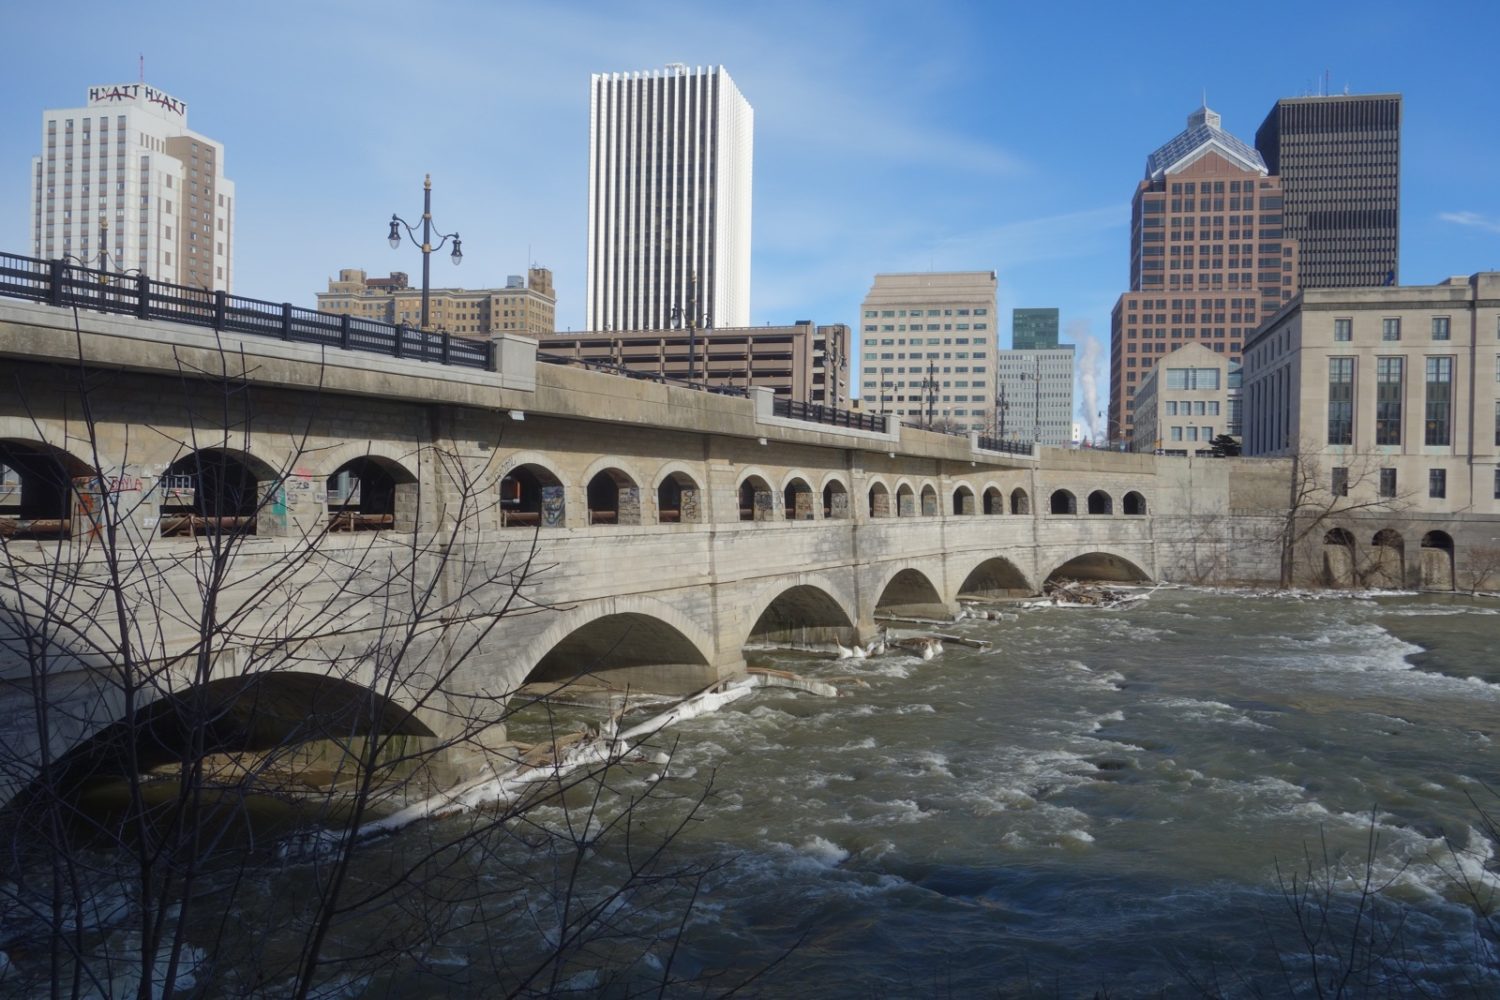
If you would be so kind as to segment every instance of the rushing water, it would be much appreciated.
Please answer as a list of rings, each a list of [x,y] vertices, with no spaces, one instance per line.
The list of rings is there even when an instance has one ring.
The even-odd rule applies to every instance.
[[[1500,996],[1500,961],[1481,925],[1499,898],[1493,851],[1474,803],[1500,815],[1500,759],[1500,607],[1469,599],[1410,595],[1339,597],[1164,591],[1127,611],[1032,609],[1005,621],[965,622],[951,630],[994,644],[983,651],[953,645],[931,662],[905,656],[835,662],[776,657],[781,665],[826,678],[853,675],[865,683],[837,701],[771,691],[681,726],[677,770],[688,783],[715,769],[717,793],[678,847],[701,861],[732,859],[708,884],[690,934],[695,960],[747,970],[771,961],[794,939],[802,944],[757,987],[769,995],[862,996],[1193,993],[1192,981],[1279,994],[1309,983],[1309,966],[1281,886],[1296,878],[1334,879],[1334,945],[1348,953],[1357,882],[1368,870],[1386,890],[1372,910],[1379,935],[1401,928],[1400,954],[1388,947],[1381,973],[1412,988]]]
[[[930,662],[902,654],[855,662],[776,654],[772,663],[837,683],[847,694],[836,700],[769,689],[673,729],[677,755],[661,778],[659,762],[616,769],[604,813],[644,791],[691,796],[711,778],[714,792],[672,845],[671,861],[712,867],[682,932],[672,971],[689,976],[727,969],[721,986],[773,965],[747,992],[759,996],[1196,996],[1202,987],[1231,996],[1309,994],[1314,976],[1285,891],[1294,882],[1329,890],[1322,979],[1334,950],[1371,965],[1380,988],[1358,981],[1348,995],[1500,995],[1500,877],[1480,809],[1500,817],[1500,604],[1459,597],[1404,595],[1333,596],[1164,590],[1126,610],[1033,609],[945,629],[992,644],[983,651],[954,644]],[[529,891],[509,914],[472,916],[417,966],[337,979],[335,996],[479,995],[514,984],[495,970],[555,927],[542,895]],[[673,947],[682,895],[657,898],[648,889],[631,900],[644,911],[661,908],[660,943],[631,941],[590,951],[563,982],[586,993],[607,983],[587,969],[591,956],[648,977]],[[268,935],[299,890],[299,867],[279,870],[236,903],[240,921]],[[505,849],[444,870],[460,885],[504,884],[516,877]],[[619,837],[590,856],[591,891],[622,878]],[[344,928],[335,947],[363,946],[391,914]],[[558,826],[579,816],[551,803],[529,814],[529,824]],[[1361,915],[1364,946],[1352,921],[1366,874],[1380,890]],[[417,824],[387,843],[418,848],[432,831]],[[373,878],[389,863],[377,848],[359,862]],[[1313,922],[1325,897],[1315,893],[1300,909]]]

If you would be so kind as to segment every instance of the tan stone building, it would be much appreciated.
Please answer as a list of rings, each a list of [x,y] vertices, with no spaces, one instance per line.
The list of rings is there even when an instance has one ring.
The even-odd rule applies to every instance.
[[[1220,115],[1202,106],[1188,117],[1186,129],[1150,154],[1132,202],[1130,289],[1118,299],[1112,314],[1108,428],[1110,440],[1131,440],[1138,386],[1161,357],[1192,341],[1238,362],[1243,341],[1296,291],[1298,246],[1285,236],[1282,181],[1269,173],[1260,152],[1222,128]]]
[[[1159,451],[1168,455],[1187,455],[1208,449],[1215,436],[1227,433],[1230,391],[1230,363],[1227,357],[1199,343],[1186,344],[1162,358],[1137,386],[1135,417],[1131,440],[1132,451]]]
[[[958,430],[991,433],[994,420],[997,339],[996,310],[997,274],[993,271],[877,274],[861,309],[861,393],[865,409],[892,414],[912,423],[941,423]]]
[[[684,329],[562,334],[541,338],[540,352],[573,360],[611,365],[648,375],[706,382],[711,385],[734,388],[769,387],[780,397],[837,407],[848,406],[849,328],[842,324],[816,326],[809,320],[790,325],[699,330],[694,338]]]
[[[475,337],[507,332],[535,335],[551,333],[555,328],[556,299],[550,269],[531,266],[526,277],[510,276],[504,288],[480,289],[432,288],[429,294],[429,322],[433,329]],[[319,311],[360,317],[394,323],[420,324],[422,291],[412,286],[406,272],[393,272],[386,278],[372,278],[360,269],[342,269],[337,280],[329,279],[328,291],[317,294]]]
[[[1382,502],[1409,514],[1500,513],[1500,272],[1486,272],[1426,286],[1305,290],[1271,317],[1245,346],[1245,455],[1301,456],[1328,495]]]

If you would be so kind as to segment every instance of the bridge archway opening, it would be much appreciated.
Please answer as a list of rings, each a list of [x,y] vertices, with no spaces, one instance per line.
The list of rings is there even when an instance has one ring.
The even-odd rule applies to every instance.
[[[74,480],[93,477],[91,469],[64,451],[44,444],[11,440],[0,440],[0,537],[41,539],[66,537],[70,533],[76,500]]]
[[[1323,540],[1322,559],[1322,584],[1328,587],[1348,587],[1354,585],[1356,564],[1355,553],[1356,542],[1352,533],[1345,529],[1336,527],[1326,533]]]
[[[952,514],[959,516],[973,515],[977,513],[975,496],[972,489],[966,486],[959,486],[954,492],[952,498]]]
[[[605,686],[612,689],[680,690],[713,681],[713,673],[704,654],[680,630],[657,618],[636,611],[606,615],[578,627],[556,644],[539,660],[526,679],[526,684]]]
[[[762,521],[773,520],[775,515],[774,502],[775,495],[769,483],[758,475],[749,475],[741,482],[738,490],[739,500],[739,520],[744,521]]]
[[[836,600],[821,588],[809,585],[797,585],[780,593],[763,611],[750,631],[746,644],[824,644],[834,642],[853,642],[855,637],[854,624]]]
[[[1404,540],[1400,533],[1392,529],[1383,529],[1373,535],[1370,553],[1370,563],[1366,578],[1367,585],[1378,588],[1397,588],[1404,585],[1405,575],[1405,553]]]
[[[1047,583],[1063,580],[1075,581],[1137,583],[1150,582],[1148,574],[1128,559],[1109,553],[1095,551],[1075,556],[1053,570],[1047,577]]]
[[[986,488],[983,494],[983,513],[988,516],[1005,514],[1006,504],[1004,495],[997,487],[991,486]]]
[[[339,467],[327,478],[326,491],[329,531],[388,530],[399,526],[409,530],[415,526],[417,501],[416,478],[396,462],[377,456],[355,458]]]
[[[937,491],[934,486],[929,483],[923,485],[919,497],[919,513],[924,516],[936,516],[940,514]]]
[[[1123,513],[1127,516],[1143,516],[1147,514],[1147,505],[1144,496],[1137,491],[1129,491],[1124,496],[1122,502]]]
[[[1012,562],[1002,557],[993,557],[981,563],[970,572],[959,589],[958,597],[993,598],[1030,595],[1033,591],[1024,574]]]
[[[657,510],[659,523],[695,523],[701,521],[700,492],[697,482],[684,472],[676,471],[666,476],[657,487]]]
[[[823,487],[823,515],[825,519],[846,519],[850,517],[849,495],[846,488],[840,480],[831,480]]]
[[[1110,494],[1102,490],[1095,490],[1090,493],[1087,499],[1088,513],[1092,515],[1112,515],[1114,507],[1113,500]]]
[[[1049,506],[1051,515],[1068,516],[1077,514],[1077,501],[1073,493],[1064,489],[1060,489],[1053,492],[1050,497]]]
[[[897,489],[896,496],[896,516],[901,517],[915,516],[917,512],[916,503],[916,494],[909,483],[900,483]]]
[[[815,498],[811,488],[805,480],[795,476],[786,486],[783,492],[784,519],[789,520],[815,520]]]
[[[537,464],[523,464],[509,471],[501,480],[501,518],[503,527],[535,527],[540,526],[559,527],[563,525],[565,512],[563,485],[557,476],[545,467]]]
[[[640,509],[639,488],[628,474],[616,468],[607,468],[594,475],[587,485],[586,491],[588,522],[592,525],[638,525],[640,521]]]
[[[869,517],[874,518],[888,518],[893,516],[890,493],[884,483],[874,482],[868,491]]]
[[[75,789],[90,778],[128,776],[132,759],[141,771],[191,759],[201,749],[201,756],[296,753],[300,762],[316,767],[323,751],[306,745],[374,736],[433,737],[434,733],[406,708],[367,687],[339,677],[296,671],[268,671],[218,679],[168,694],[141,708],[133,717],[110,724],[63,755],[57,762],[63,789]],[[330,743],[326,755],[335,769],[348,759],[347,750]]]
[[[1010,506],[1012,515],[1027,515],[1031,513],[1029,496],[1026,490],[1018,487],[1010,495]]]
[[[258,530],[271,505],[270,494],[281,486],[281,477],[266,464],[245,454],[223,449],[201,449],[179,459],[168,467],[162,478],[160,532],[163,537],[178,537],[227,532],[247,534],[269,534],[274,532]]]
[[[929,578],[919,570],[908,568],[901,570],[887,583],[875,605],[875,614],[897,617],[945,618],[949,616],[950,610]]]
[[[1423,589],[1447,591],[1455,590],[1455,548],[1453,539],[1448,533],[1440,530],[1433,530],[1424,534],[1420,543],[1420,556],[1421,562],[1420,585]]]

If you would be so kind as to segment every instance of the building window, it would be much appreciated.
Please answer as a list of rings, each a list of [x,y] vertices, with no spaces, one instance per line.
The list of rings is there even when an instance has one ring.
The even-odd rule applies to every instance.
[[[1165,415],[1175,416],[1178,412],[1178,405],[1176,401],[1167,401],[1165,404]],[[1500,407],[1499,403],[1496,407]]]
[[[1354,358],[1329,358],[1328,393],[1328,434],[1327,441],[1328,445],[1352,445],[1353,438]]]
[[[1434,341],[1446,341],[1450,339],[1450,318],[1445,316],[1439,317],[1432,317],[1431,326],[1431,336]]]
[[[1429,469],[1429,498],[1446,498],[1446,469]]]
[[[1494,499],[1500,499],[1500,467],[1497,467],[1495,471],[1494,494]]]
[[[1345,467],[1332,467],[1331,491],[1334,496],[1345,497],[1349,495],[1349,469]]]
[[[1379,496],[1385,498],[1394,498],[1396,494],[1397,472],[1395,468],[1386,467],[1379,469]]]
[[[1346,318],[1334,319],[1334,340],[1337,342],[1348,342],[1352,340],[1352,319]]]
[[[1450,444],[1453,361],[1452,357],[1428,357],[1426,361],[1426,400],[1425,445],[1446,446]]]
[[[1400,341],[1400,318],[1385,318],[1382,322],[1382,341]]]
[[[1402,440],[1402,416],[1404,359],[1400,357],[1377,357],[1376,390],[1376,445],[1400,445]]]
[[[1170,429],[1170,439],[1173,441],[1181,441],[1183,437],[1181,426],[1172,426]]]

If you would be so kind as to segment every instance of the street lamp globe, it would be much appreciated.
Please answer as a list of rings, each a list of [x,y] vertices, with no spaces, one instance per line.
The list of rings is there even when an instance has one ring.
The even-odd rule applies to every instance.
[[[392,249],[399,249],[402,242],[398,221],[395,215],[393,215],[388,236],[388,241]]]
[[[463,256],[461,250],[461,241],[455,231],[453,248],[451,254],[451,261],[456,266],[462,263]]]

